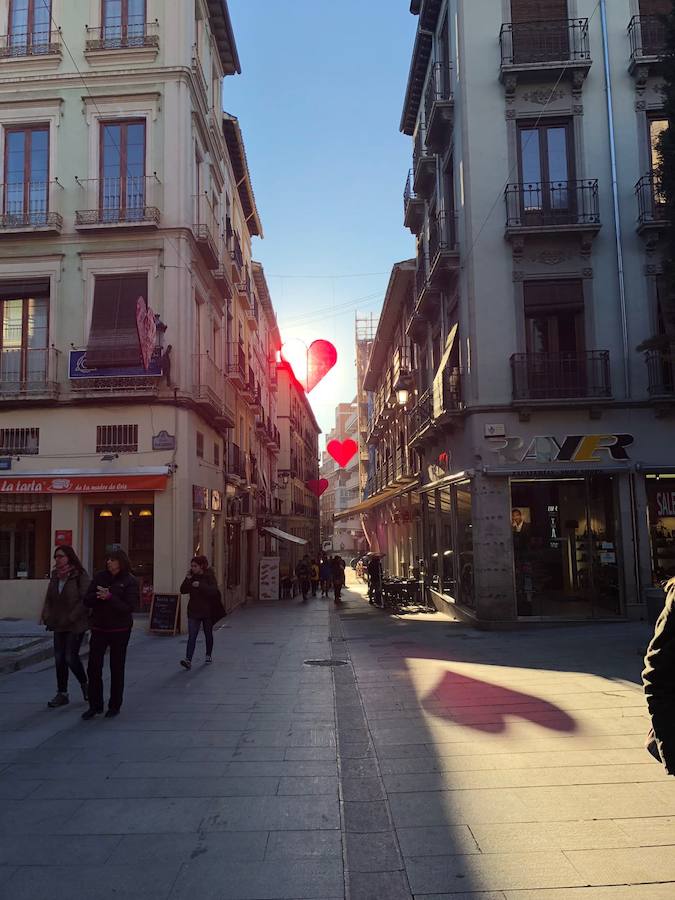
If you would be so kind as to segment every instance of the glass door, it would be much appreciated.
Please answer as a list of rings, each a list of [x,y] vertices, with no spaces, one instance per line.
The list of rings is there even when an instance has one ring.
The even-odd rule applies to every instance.
[[[130,122],[110,123],[102,124],[100,205],[103,221],[118,222],[143,220],[145,205],[145,122]]]
[[[20,226],[37,226],[46,224],[48,211],[49,151],[49,131],[47,127],[39,127],[24,129],[5,129],[5,171],[4,175],[5,187],[3,211],[6,224],[14,224]]]
[[[571,125],[568,121],[554,124],[538,125],[521,124],[519,128],[519,155],[521,190],[522,217],[524,225],[571,224],[574,220],[574,193],[570,191],[570,182],[572,178]]]

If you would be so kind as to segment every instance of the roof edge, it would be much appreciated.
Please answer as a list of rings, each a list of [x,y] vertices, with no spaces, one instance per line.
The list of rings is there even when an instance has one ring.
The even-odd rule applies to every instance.
[[[381,313],[363,378],[363,389],[368,390],[374,390],[375,385],[371,379],[379,374],[378,363],[378,357],[380,353],[380,348],[386,346],[388,339],[384,339],[384,330],[390,327],[389,316],[393,309],[397,296],[398,286],[401,275],[409,273],[414,274],[416,263],[415,259],[408,259],[394,264],[390,277]]]
[[[240,197],[246,218],[246,224],[251,237],[255,236],[264,237],[262,225],[257,207],[250,174],[241,127],[238,118],[224,111],[223,116],[223,130],[237,180],[236,186]],[[235,161],[238,165],[234,165]]]

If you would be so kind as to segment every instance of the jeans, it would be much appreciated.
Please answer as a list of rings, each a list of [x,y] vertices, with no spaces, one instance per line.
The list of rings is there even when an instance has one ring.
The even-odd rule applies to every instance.
[[[206,655],[211,657],[213,648],[213,624],[211,619],[206,618],[202,619],[188,618],[188,639],[186,653],[186,659],[192,660],[196,644],[197,637],[200,629],[200,624],[203,628],[206,644]]]
[[[300,587],[303,599],[307,598],[310,588],[310,583],[309,579],[300,577],[299,582],[300,580]]]
[[[53,636],[55,664],[57,680],[57,692],[66,694],[68,687],[69,669],[72,671],[80,684],[87,683],[87,677],[79,655],[80,648],[84,637],[84,633],[77,634],[69,632],[54,632]]]
[[[88,668],[89,688],[89,702],[90,708],[99,711],[103,709],[104,702],[103,695],[103,667],[106,649],[110,648],[110,674],[111,678],[109,708],[117,711],[121,708],[124,688],[124,673],[127,647],[131,633],[131,629],[121,632],[107,632],[95,630],[91,632]]]

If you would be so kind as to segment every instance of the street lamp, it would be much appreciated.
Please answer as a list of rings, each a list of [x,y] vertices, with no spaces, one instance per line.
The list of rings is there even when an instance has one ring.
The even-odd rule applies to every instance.
[[[393,387],[396,394],[397,404],[402,407],[405,407],[409,401],[414,382],[411,374],[403,370],[402,369],[397,380]]]

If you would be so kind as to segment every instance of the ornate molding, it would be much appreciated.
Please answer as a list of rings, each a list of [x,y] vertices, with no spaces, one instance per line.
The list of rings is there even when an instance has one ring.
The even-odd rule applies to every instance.
[[[514,74],[508,74],[504,76],[504,87],[507,100],[510,102],[514,99],[517,86],[517,76]]]
[[[647,107],[646,101],[644,99],[640,99],[635,102],[635,107],[636,111],[640,112],[641,111],[645,111]]]
[[[525,277],[525,273],[523,271],[514,269],[512,277],[514,282],[520,282],[524,281]]]
[[[525,247],[525,240],[523,235],[516,235],[511,238],[513,259],[518,263],[522,261]]]
[[[559,250],[547,249],[535,254],[530,255],[526,258],[528,263],[550,266],[556,266],[573,259],[576,254],[566,250]]]
[[[525,92],[521,95],[523,100],[527,102],[542,106],[546,106],[557,101],[564,99],[566,95],[565,91],[558,89],[550,92],[544,89],[535,89]]]
[[[594,276],[593,268],[591,267],[586,267],[582,269],[582,277],[585,279],[592,279]]]
[[[591,255],[593,243],[593,234],[587,233],[582,233],[580,240],[580,252],[583,257],[588,257]]]
[[[662,263],[654,263],[652,264],[646,264],[644,267],[644,272],[645,276],[657,276],[662,274],[663,268]]]
[[[511,120],[515,119],[517,114],[515,109],[511,108],[508,108],[505,113],[505,117],[507,120]]]
[[[574,98],[580,98],[582,92],[586,74],[583,69],[574,69],[572,73],[572,93]]]
[[[573,115],[578,116],[583,116],[584,114],[584,108],[583,104],[575,104],[573,107]]]

